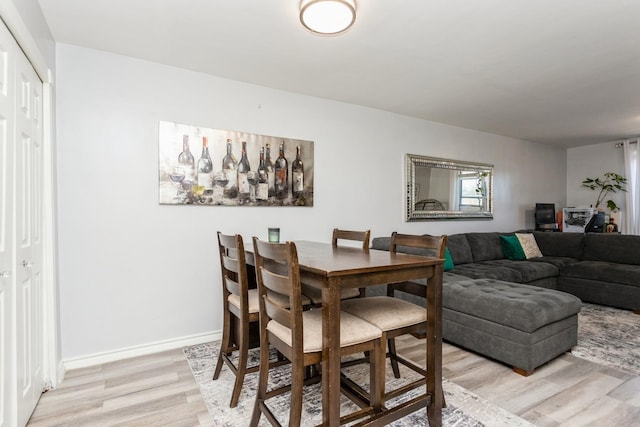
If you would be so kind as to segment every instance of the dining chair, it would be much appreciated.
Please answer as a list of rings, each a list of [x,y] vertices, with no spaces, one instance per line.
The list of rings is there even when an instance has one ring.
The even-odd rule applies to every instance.
[[[421,296],[426,297],[426,286],[412,282],[387,284],[387,296],[375,296],[345,300],[341,302],[341,309],[358,317],[380,328],[383,332],[383,341],[387,342],[389,357],[395,377],[400,378],[398,362],[419,373],[422,377],[426,376],[426,370],[396,353],[395,338],[402,335],[420,332],[426,328],[427,314],[425,308],[393,296],[396,290],[401,291],[418,293],[422,292]],[[422,252],[441,259],[445,259],[445,252],[447,236],[421,236],[401,234],[394,232],[391,237],[390,252],[396,253],[399,246],[408,247],[418,249],[411,252]],[[405,389],[386,392],[383,388],[383,402],[407,390]],[[424,384],[424,377],[413,384],[416,385]]]
[[[320,380],[320,376],[305,379],[306,368],[321,363],[323,355],[322,310],[317,309],[303,310],[299,266],[296,246],[293,242],[279,243],[272,243],[261,241],[254,237],[253,241],[257,280],[259,293],[260,321],[260,364],[258,388],[250,426],[257,427],[260,417],[264,414],[271,424],[277,426],[281,425],[267,405],[268,399],[290,391],[289,419],[287,425],[297,427],[301,422],[303,386]],[[351,420],[381,410],[383,372],[380,368],[385,362],[381,330],[355,316],[340,312],[340,346],[341,356],[367,351],[371,354],[370,377],[370,392],[365,394],[369,399],[368,406],[348,415]],[[283,386],[273,386],[267,391],[269,379],[269,368],[268,359],[270,347],[274,347],[291,362],[291,383]],[[280,303],[283,299],[289,301],[285,306]]]
[[[344,240],[357,242],[361,242],[363,251],[369,251],[370,241],[370,230],[358,231],[334,228],[332,234],[332,247],[338,247],[339,240]],[[317,307],[321,306],[322,302],[322,292],[319,288],[303,283],[302,286],[302,292],[311,300],[313,305]],[[365,288],[347,288],[341,290],[341,300],[365,296]]]
[[[338,240],[346,240],[358,242],[362,242],[362,249],[368,250],[370,245],[370,230],[361,231],[345,230],[334,228],[332,234],[332,244],[334,247],[338,246]]]
[[[258,289],[249,289],[249,284],[246,262],[246,258],[242,235],[227,235],[217,232],[222,278],[223,306],[223,327],[222,338],[218,358],[212,380],[218,380],[224,362],[236,376],[229,407],[236,408],[246,373],[258,372],[259,364],[247,367],[250,335],[250,324],[259,321]],[[234,351],[238,352],[237,366],[230,357]],[[231,336],[235,329],[236,337]]]
[[[217,362],[212,380],[218,380],[223,364],[227,365],[236,377],[229,407],[236,407],[238,402],[245,376],[250,373],[258,372],[259,364],[248,367],[248,351],[250,347],[257,347],[252,341],[257,341],[255,334],[258,333],[259,309],[258,289],[254,286],[250,289],[249,273],[242,235],[228,235],[218,232],[218,242],[222,275],[223,309],[223,333]],[[272,366],[279,366],[285,362],[278,353],[278,359],[271,362]],[[231,356],[234,351],[238,351],[238,359],[235,365]],[[302,302],[307,308],[311,303],[309,298],[303,298]],[[280,304],[286,304],[285,300],[281,300]]]

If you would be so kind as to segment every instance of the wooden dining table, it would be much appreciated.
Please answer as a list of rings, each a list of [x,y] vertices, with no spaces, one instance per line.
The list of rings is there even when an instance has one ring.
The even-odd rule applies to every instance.
[[[306,241],[295,241],[303,283],[319,287],[322,291],[323,347],[322,370],[322,390],[323,426],[338,426],[340,422],[340,388],[341,384],[340,329],[340,299],[341,289],[356,288],[420,279],[428,279],[426,306],[427,312],[426,345],[427,376],[425,393],[394,407],[385,406],[384,410],[359,424],[365,426],[375,426],[384,425],[426,407],[429,427],[438,427],[442,425],[442,291],[443,259],[377,250],[364,250],[352,247],[335,247],[330,244]]]

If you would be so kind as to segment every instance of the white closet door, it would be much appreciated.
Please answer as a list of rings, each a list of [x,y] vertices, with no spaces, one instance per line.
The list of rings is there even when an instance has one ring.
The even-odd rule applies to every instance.
[[[7,427],[15,425],[14,400],[10,398],[15,395],[11,376],[13,371],[14,349],[12,342],[12,327],[14,320],[13,305],[15,273],[14,274],[15,254],[13,239],[13,186],[14,180],[13,119],[15,84],[14,75],[15,42],[4,25],[0,25],[0,349],[0,394],[2,398],[0,405],[0,427]]]
[[[42,84],[33,68],[24,55],[20,54],[16,58],[15,158],[15,184],[16,280],[16,358],[18,425],[26,423],[35,407],[43,389],[42,344],[43,283],[42,278],[42,136]]]

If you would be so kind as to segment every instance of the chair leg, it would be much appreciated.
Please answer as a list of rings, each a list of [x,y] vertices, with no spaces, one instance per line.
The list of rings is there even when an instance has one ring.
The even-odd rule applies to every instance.
[[[383,398],[385,391],[385,370],[384,368],[386,360],[383,341],[378,339],[375,343],[373,352],[369,352],[370,376],[370,406],[377,412],[381,411]]]
[[[304,382],[305,367],[303,366],[302,361],[298,359],[299,360],[292,361],[291,370],[291,400],[290,404],[289,427],[300,427],[301,422],[302,404],[302,397]]]
[[[223,363],[223,354],[227,353],[230,346],[230,331],[231,327],[230,322],[231,322],[229,310],[225,310],[223,318],[223,333],[217,362],[212,380],[217,380],[219,377]]]
[[[260,351],[259,374],[258,386],[253,411],[249,427],[257,427],[262,412],[261,407],[266,396],[268,379],[269,377],[269,347],[267,343],[267,338],[266,333],[261,334],[261,342]]]
[[[239,358],[238,362],[235,382],[230,403],[230,407],[233,408],[237,406],[247,369],[248,355],[248,347],[249,325],[246,321],[239,319],[239,324],[241,324],[241,331],[239,339]]]
[[[390,357],[390,360],[394,374],[395,378],[400,378],[399,368],[396,356],[395,338],[391,338],[387,340],[388,344],[388,349]]]

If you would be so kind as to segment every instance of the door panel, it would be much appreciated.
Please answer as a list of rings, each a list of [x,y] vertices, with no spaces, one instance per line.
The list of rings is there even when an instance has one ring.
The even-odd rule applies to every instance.
[[[13,119],[15,84],[13,79],[15,67],[14,63],[15,49],[12,37],[4,26],[0,24],[0,349],[0,394],[2,398],[0,402],[0,427],[7,427],[15,425],[15,413],[13,407],[15,405],[12,380],[14,349],[12,342],[12,326],[14,322],[13,302],[14,298],[14,280],[15,248],[13,236],[13,215],[14,155],[13,132]]]
[[[42,328],[41,321],[43,290],[41,281],[42,263],[41,219],[42,197],[41,173],[38,169],[42,164],[42,129],[39,117],[41,117],[41,83],[31,65],[24,56],[20,55],[16,59],[16,103],[15,130],[17,149],[15,153],[17,172],[15,186],[15,207],[16,253],[15,261],[16,283],[16,339],[17,407],[17,417],[18,425],[26,424],[39,398],[43,388],[42,349]]]

